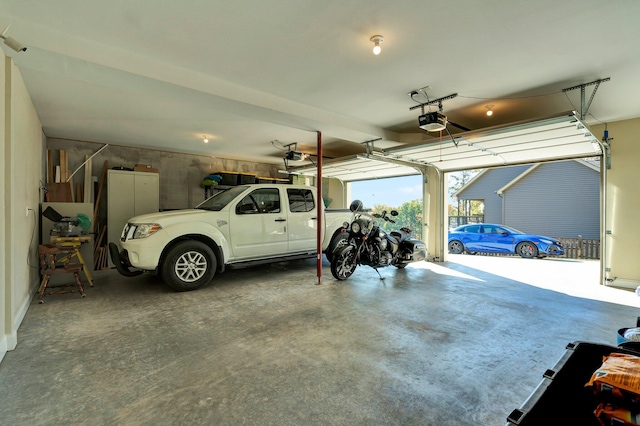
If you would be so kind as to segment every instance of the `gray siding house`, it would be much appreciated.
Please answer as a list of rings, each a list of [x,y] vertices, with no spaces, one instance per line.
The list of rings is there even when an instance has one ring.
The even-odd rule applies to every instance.
[[[584,160],[568,160],[565,161],[487,169],[478,174],[455,194],[459,200],[482,200],[484,204],[484,222],[504,224],[528,233],[538,234],[559,238],[576,238],[580,236],[586,239],[600,239],[600,180],[599,167]]]

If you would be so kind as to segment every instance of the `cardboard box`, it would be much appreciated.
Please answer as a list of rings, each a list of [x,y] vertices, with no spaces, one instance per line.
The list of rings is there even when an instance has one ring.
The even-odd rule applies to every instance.
[[[152,166],[151,165],[141,164],[136,164],[134,167],[134,171],[139,172],[147,172],[158,173],[158,169],[156,168],[152,168]]]

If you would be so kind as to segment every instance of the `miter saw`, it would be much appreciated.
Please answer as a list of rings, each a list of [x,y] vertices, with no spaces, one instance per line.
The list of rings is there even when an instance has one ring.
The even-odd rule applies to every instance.
[[[63,216],[49,205],[42,213],[42,216],[52,221],[54,225],[49,233],[53,236],[68,237],[85,235],[91,226],[91,220],[86,214],[78,213],[76,217]]]

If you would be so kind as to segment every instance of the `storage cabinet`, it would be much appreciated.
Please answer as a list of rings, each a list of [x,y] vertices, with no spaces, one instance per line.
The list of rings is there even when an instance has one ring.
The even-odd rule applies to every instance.
[[[117,244],[124,226],[130,218],[139,215],[159,211],[159,173],[112,170],[108,170],[107,185],[107,211],[108,239],[109,243],[113,242]]]

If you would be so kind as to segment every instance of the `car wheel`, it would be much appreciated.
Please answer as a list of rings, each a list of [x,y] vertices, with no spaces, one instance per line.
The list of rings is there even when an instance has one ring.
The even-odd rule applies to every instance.
[[[451,240],[448,245],[448,249],[449,253],[454,254],[462,254],[464,251],[464,246],[462,242],[458,240]]]
[[[215,274],[217,266],[217,262],[216,257],[211,248],[207,245],[199,241],[184,241],[177,244],[168,251],[161,268],[161,274],[164,281],[173,289],[177,291],[189,291],[197,289],[211,282]]]
[[[538,256],[538,249],[533,243],[529,242],[520,242],[516,247],[516,253],[524,258],[533,258]]]
[[[341,280],[345,280],[351,276],[355,270],[357,265],[355,257],[356,253],[356,250],[349,246],[345,246],[333,256],[331,264],[331,271],[334,278]]]

